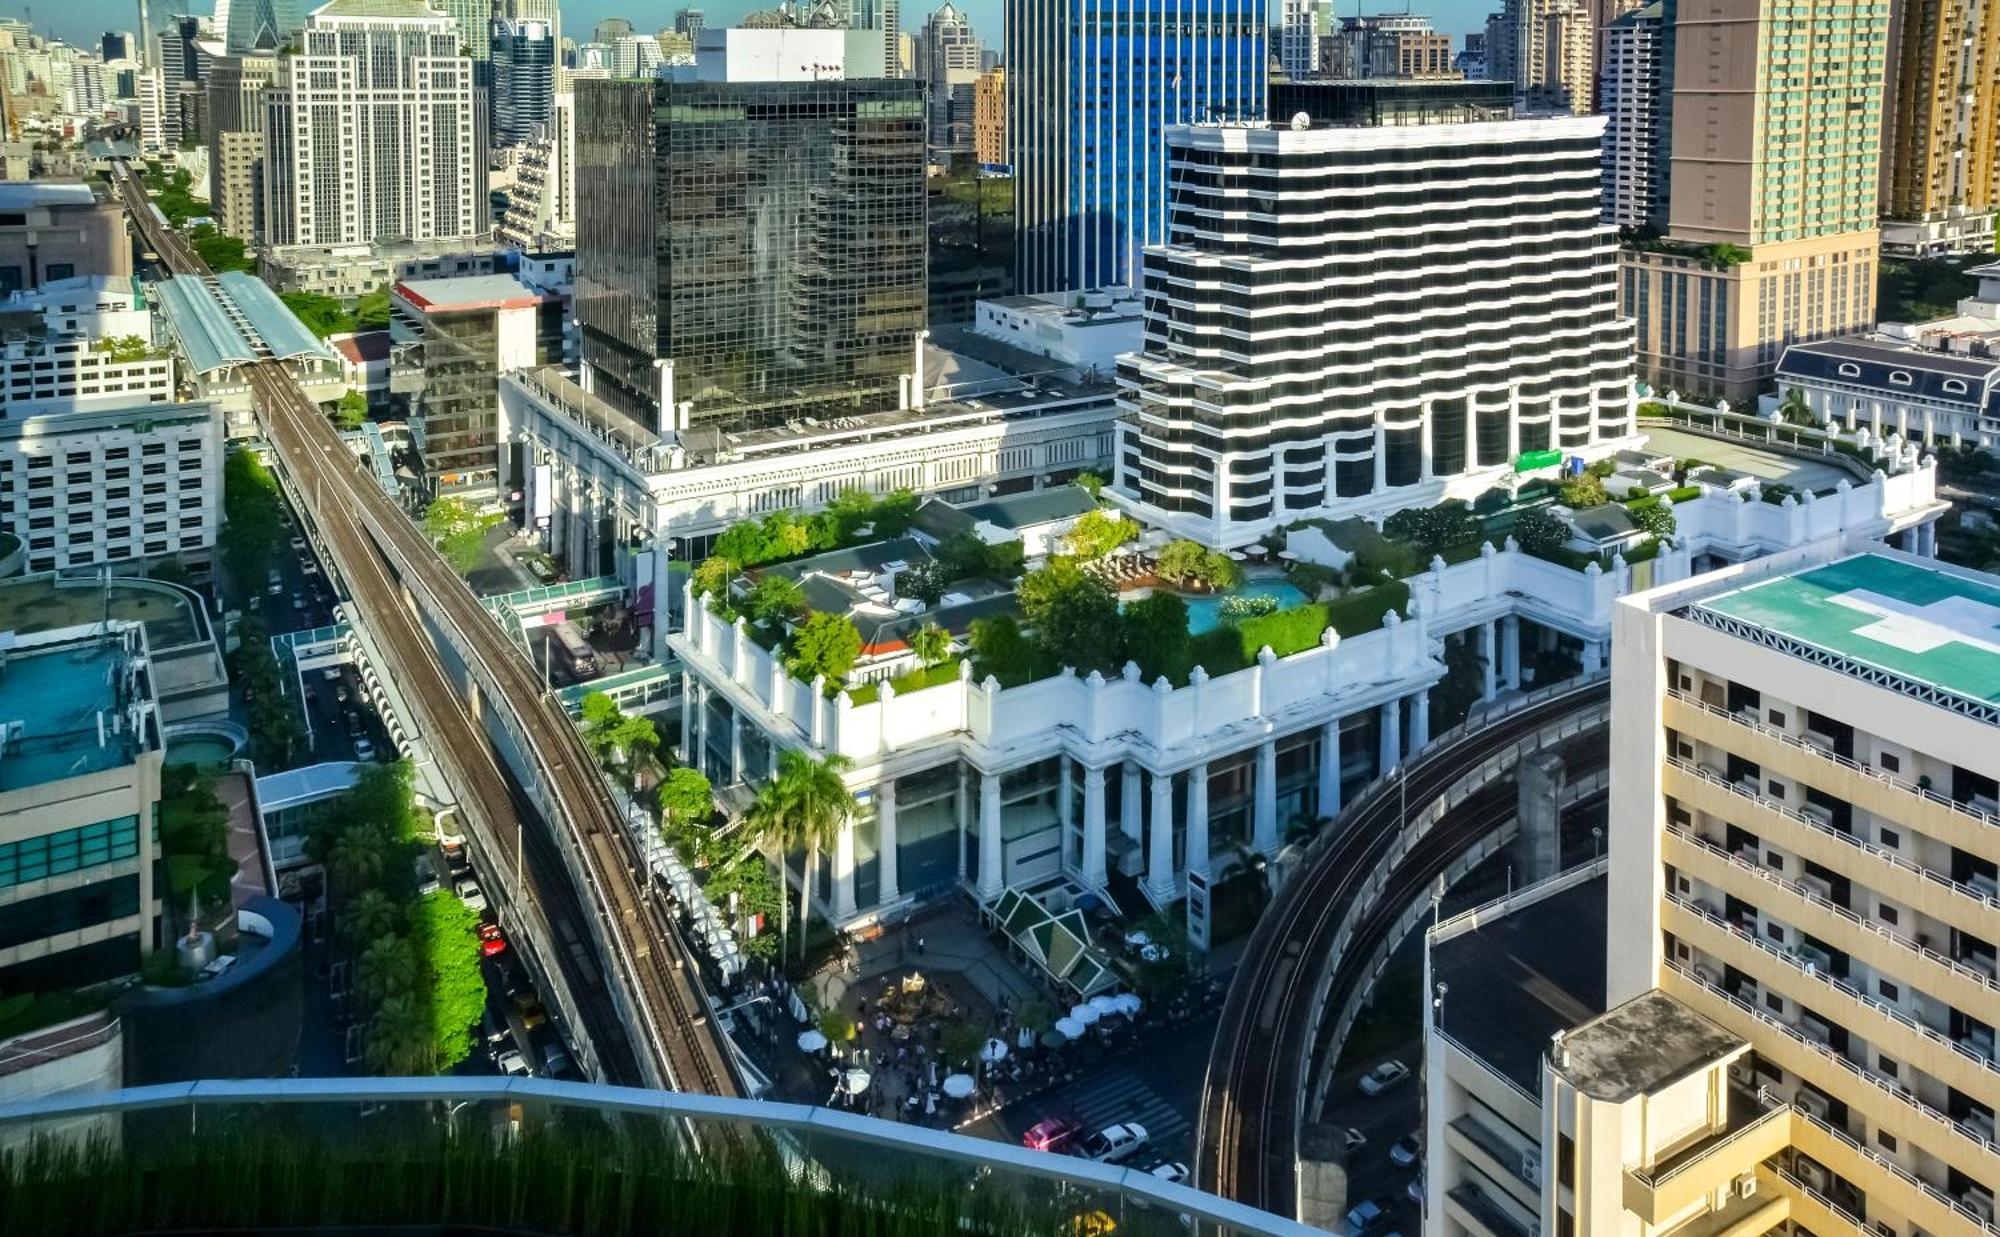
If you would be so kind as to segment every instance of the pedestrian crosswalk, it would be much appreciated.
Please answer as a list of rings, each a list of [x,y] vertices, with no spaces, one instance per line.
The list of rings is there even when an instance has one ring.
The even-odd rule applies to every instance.
[[[1148,1131],[1151,1157],[1182,1157],[1188,1152],[1183,1137],[1192,1129],[1189,1115],[1179,1111],[1129,1067],[1116,1067],[1091,1076],[1073,1087],[1058,1088],[1007,1108],[1008,1124],[1022,1131],[1048,1115],[1075,1115],[1089,1131],[1114,1123],[1137,1122]]]

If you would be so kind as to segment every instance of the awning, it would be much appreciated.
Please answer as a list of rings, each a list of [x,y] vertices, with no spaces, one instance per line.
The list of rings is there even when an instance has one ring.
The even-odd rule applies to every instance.
[[[1075,909],[1053,914],[1031,895],[1011,888],[1003,891],[992,912],[1001,929],[1052,979],[1083,998],[1116,988],[1118,979],[1101,953],[1089,944],[1088,929],[1082,912]]]

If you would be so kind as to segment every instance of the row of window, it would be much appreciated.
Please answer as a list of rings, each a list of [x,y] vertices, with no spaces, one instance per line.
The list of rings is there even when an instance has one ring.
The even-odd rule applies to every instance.
[[[127,816],[0,845],[0,889],[135,857],[138,852],[138,817]]]

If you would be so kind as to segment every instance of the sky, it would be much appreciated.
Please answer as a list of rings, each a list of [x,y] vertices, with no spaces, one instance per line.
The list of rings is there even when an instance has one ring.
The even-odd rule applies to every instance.
[[[105,30],[131,30],[137,28],[137,0],[34,0],[26,5],[19,0],[0,0],[0,15],[31,18],[34,25],[80,47],[94,46]],[[561,8],[565,35],[586,40],[593,25],[604,17],[623,16],[644,32],[671,26],[674,11],[690,0],[565,0]],[[1438,30],[1458,36],[1482,27],[1487,13],[1498,6],[1499,0],[1411,0],[1417,12],[1428,12]],[[1002,0],[953,0],[988,46],[998,50],[1002,37]],[[697,0],[713,26],[727,24],[750,11],[775,6],[777,0]],[[941,4],[943,0],[903,0],[902,29],[913,33],[922,27],[924,16]],[[194,0],[194,4],[177,4],[172,0],[149,0],[155,23],[176,12],[211,12],[213,0]],[[1400,4],[1372,0],[1367,11],[1403,11]],[[1335,0],[1341,13],[1356,12],[1355,0]]]

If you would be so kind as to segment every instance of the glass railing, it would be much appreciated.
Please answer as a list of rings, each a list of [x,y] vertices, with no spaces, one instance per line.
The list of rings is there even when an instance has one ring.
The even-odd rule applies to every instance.
[[[819,1107],[535,1079],[445,1077],[215,1081],[50,1097],[0,1107],[0,1230],[75,1234],[279,1229],[474,1228],[499,1233],[875,1233],[1266,1234],[1303,1237],[1317,1230],[1143,1172]]]

